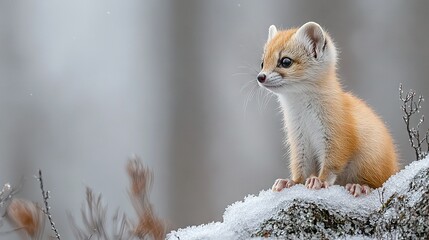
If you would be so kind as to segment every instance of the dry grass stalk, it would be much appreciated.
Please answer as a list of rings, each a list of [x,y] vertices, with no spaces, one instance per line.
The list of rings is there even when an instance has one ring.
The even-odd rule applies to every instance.
[[[97,195],[89,188],[86,189],[86,201],[81,210],[81,214],[83,227],[79,227],[71,215],[69,215],[75,239],[84,240],[95,239],[106,240],[113,239],[117,240],[136,239],[150,239],[159,240],[165,238],[165,224],[159,218],[154,215],[152,206],[149,201],[149,193],[153,174],[149,169],[144,167],[139,158],[135,157],[128,162],[127,167],[127,171],[130,178],[130,184],[129,195],[138,216],[137,224],[132,224],[125,214],[120,214],[118,209],[113,217],[112,225],[106,226],[107,207],[102,204],[102,199],[101,194]],[[112,233],[106,231],[106,229],[113,229]]]
[[[107,240],[111,239],[120,240],[132,239],[131,226],[128,219],[125,214],[120,214],[118,209],[112,218],[112,227],[106,227],[107,206],[102,205],[102,198],[101,194],[95,195],[91,189],[87,187],[86,192],[86,202],[81,209],[81,216],[84,227],[82,228],[77,225],[73,217],[69,213],[69,217],[71,224],[75,239],[84,240],[94,239]],[[111,235],[105,230],[109,228],[113,229]]]
[[[121,216],[117,210],[113,218],[112,234],[110,236],[106,230],[106,221],[107,207],[102,204],[102,198],[101,194],[95,195],[91,189],[87,187],[86,192],[86,204],[82,206],[81,210],[81,214],[82,220],[84,227],[82,228],[77,225],[71,215],[69,216],[74,234],[75,238],[80,240],[97,239],[101,239],[105,240],[112,239],[121,239],[119,240],[131,239],[130,229],[130,225],[127,218],[123,213]]]
[[[14,225],[16,225],[18,229],[24,230],[28,236],[34,239],[39,239],[43,230],[44,226],[44,214],[36,203],[31,202],[26,200],[13,198],[7,210],[7,215]]]
[[[149,194],[152,182],[153,174],[149,169],[144,166],[139,158],[134,157],[127,163],[127,170],[130,180],[131,187],[129,193],[133,205],[138,215],[138,223],[134,229],[134,235],[141,239],[153,239],[157,240],[164,239],[166,230],[165,223],[160,219],[154,215],[152,206],[149,200]]]

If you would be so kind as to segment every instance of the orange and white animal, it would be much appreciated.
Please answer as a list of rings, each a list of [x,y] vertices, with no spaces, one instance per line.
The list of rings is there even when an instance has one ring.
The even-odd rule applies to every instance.
[[[357,196],[369,193],[372,188],[378,188],[392,175],[398,170],[398,165],[395,147],[391,136],[383,122],[370,107],[358,98],[342,89],[336,72],[337,52],[331,37],[317,23],[309,22],[298,28],[278,32],[275,26],[270,26],[267,42],[264,49],[262,68],[257,77],[258,84],[277,95],[284,117],[284,124],[290,152],[290,165],[291,179],[278,179],[274,184],[272,190],[279,191],[299,183],[305,183],[306,187],[312,189],[326,188],[334,184],[344,185],[352,195]]]

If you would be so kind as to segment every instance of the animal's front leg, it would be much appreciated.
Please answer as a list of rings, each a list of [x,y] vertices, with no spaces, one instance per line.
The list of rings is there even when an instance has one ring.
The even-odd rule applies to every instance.
[[[272,191],[277,192],[279,192],[285,188],[289,188],[295,185],[295,184],[302,183],[304,179],[303,176],[302,164],[300,164],[300,161],[297,156],[296,151],[294,147],[291,147],[291,160],[290,158],[291,164],[290,162],[291,178],[293,179],[277,179],[274,184],[272,188]]]

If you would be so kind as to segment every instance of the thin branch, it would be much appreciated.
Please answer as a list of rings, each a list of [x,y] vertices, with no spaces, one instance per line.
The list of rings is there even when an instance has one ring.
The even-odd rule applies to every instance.
[[[50,207],[48,203],[48,199],[50,198],[50,192],[48,191],[45,192],[43,183],[42,172],[43,171],[39,170],[39,175],[37,178],[40,183],[40,188],[42,193],[43,201],[44,201],[45,209],[43,209],[43,211],[48,218],[49,222],[50,222],[51,228],[55,234],[55,237],[59,240],[60,240],[60,235],[53,221],[52,216],[50,212]]]
[[[420,128],[424,120],[424,114],[420,117],[419,121],[415,127],[411,127],[411,119],[413,115],[420,112],[421,105],[424,100],[423,96],[418,96],[417,100],[415,100],[416,92],[410,89],[405,96],[403,91],[402,84],[400,84],[399,91],[399,96],[402,103],[401,109],[404,113],[403,118],[404,122],[405,122],[410,144],[414,150],[417,160],[423,159],[428,155],[429,149],[429,128],[421,139]],[[426,144],[426,151],[423,150],[422,144]]]

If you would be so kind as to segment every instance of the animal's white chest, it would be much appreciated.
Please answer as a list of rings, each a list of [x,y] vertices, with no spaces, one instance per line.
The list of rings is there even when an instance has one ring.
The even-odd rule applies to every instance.
[[[297,148],[301,161],[319,163],[325,159],[328,134],[326,119],[326,113],[317,96],[313,96],[304,94],[293,94],[286,96],[280,96],[279,99],[285,114],[285,126],[289,140],[294,142]]]

